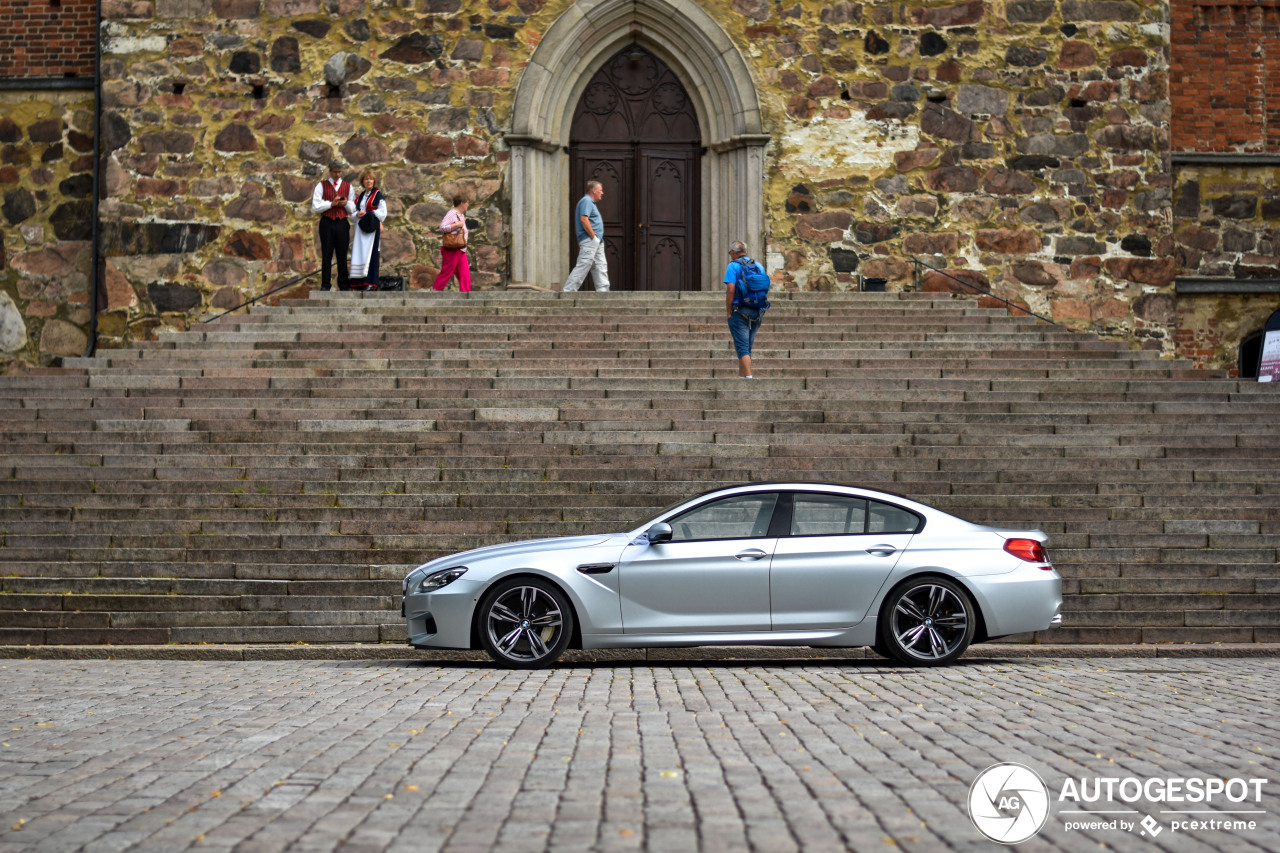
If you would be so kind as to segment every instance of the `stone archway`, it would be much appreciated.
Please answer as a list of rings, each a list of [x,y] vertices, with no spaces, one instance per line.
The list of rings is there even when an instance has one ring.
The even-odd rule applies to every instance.
[[[701,278],[704,288],[716,288],[721,270],[713,269],[730,239],[746,240],[754,253],[763,256],[763,150],[770,137],[763,133],[756,85],[737,47],[708,13],[691,0],[584,0],[571,6],[546,32],[522,74],[516,92],[511,129],[504,137],[511,149],[510,182],[512,198],[512,281],[558,287],[568,273],[569,134],[574,112],[585,86],[604,60],[634,41],[661,59],[680,78],[696,110],[706,152],[701,161]]]

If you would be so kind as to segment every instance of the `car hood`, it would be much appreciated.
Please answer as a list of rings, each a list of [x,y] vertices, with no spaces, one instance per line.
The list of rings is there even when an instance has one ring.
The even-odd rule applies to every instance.
[[[424,570],[433,570],[472,563],[476,561],[557,550],[583,548],[606,543],[612,538],[625,539],[626,534],[614,533],[529,540],[497,544],[448,555],[419,566],[414,572]]]

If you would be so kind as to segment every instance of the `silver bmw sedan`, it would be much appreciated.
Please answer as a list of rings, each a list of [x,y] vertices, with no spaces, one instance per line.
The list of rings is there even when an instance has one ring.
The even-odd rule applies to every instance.
[[[1061,581],[1043,546],[1048,537],[1040,530],[1010,530],[978,525],[897,495],[857,487],[804,483],[773,483],[722,488],[682,501],[626,532],[500,544],[439,558],[414,569],[404,580],[403,609],[411,647],[439,649],[484,649],[498,663],[514,668],[548,667],[568,648],[590,649],[722,645],[866,646],[907,665],[944,665],[957,659],[971,643],[1050,628],[1061,623]]]

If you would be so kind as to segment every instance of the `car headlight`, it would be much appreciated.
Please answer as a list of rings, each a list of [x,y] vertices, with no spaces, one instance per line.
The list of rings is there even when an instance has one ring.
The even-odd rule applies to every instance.
[[[468,569],[464,567],[454,567],[432,573],[421,580],[417,588],[417,592],[424,593],[435,591],[453,582],[466,573]]]

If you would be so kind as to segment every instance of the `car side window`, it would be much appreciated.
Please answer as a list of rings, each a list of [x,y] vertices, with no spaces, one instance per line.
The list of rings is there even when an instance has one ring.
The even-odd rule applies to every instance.
[[[790,531],[792,536],[838,535],[860,534],[864,532],[868,501],[864,499],[836,495],[796,494]]]
[[[726,498],[696,507],[668,521],[673,530],[672,541],[714,540],[744,538],[760,538],[766,536],[778,497],[777,493],[754,493]]]
[[[919,528],[921,520],[917,515],[904,509],[894,506],[873,501],[869,501],[867,525],[867,533],[879,533],[883,534],[900,533],[915,533]]]

